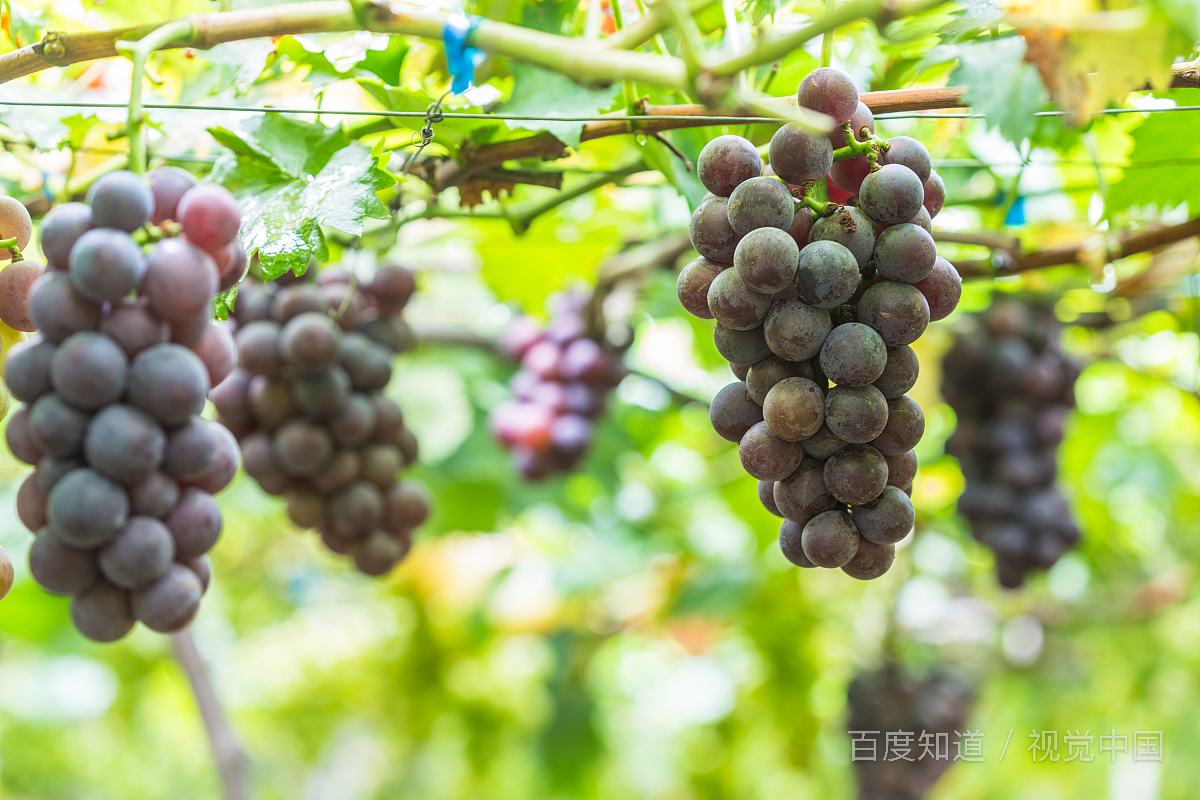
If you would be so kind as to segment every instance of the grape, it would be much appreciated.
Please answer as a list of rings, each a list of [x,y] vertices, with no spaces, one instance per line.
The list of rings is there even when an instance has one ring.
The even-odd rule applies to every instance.
[[[740,442],[747,432],[755,425],[764,421],[761,407],[754,402],[749,394],[745,383],[735,382],[724,387],[715,395],[710,405],[710,421],[717,434],[728,441]]]
[[[270,291],[261,284],[248,281],[239,287],[232,311],[232,317],[239,326],[244,326],[256,321],[269,320],[274,298]]]
[[[764,337],[765,327],[762,326],[743,331],[736,330],[717,324],[714,330],[714,342],[717,350],[727,360],[736,364],[753,365],[770,355],[772,351]]]
[[[0,546],[0,600],[8,595],[15,581],[15,573],[11,559],[6,551]]]
[[[701,151],[697,161],[697,175],[707,190],[720,197],[728,197],[738,185],[747,180],[762,175],[762,161],[754,145],[743,137],[732,135],[723,135],[710,140]]]
[[[151,222],[157,225],[167,220],[176,220],[179,202],[183,195],[196,185],[195,176],[183,169],[172,166],[164,166],[149,171],[146,176],[154,199],[154,209]]]
[[[174,343],[152,346],[135,357],[129,369],[128,396],[130,403],[145,411],[166,426],[178,426],[187,421],[189,417],[202,411],[209,386],[207,372],[202,361],[191,351]]]
[[[271,494],[280,494],[288,488],[290,480],[277,465],[273,456],[270,437],[261,432],[256,432],[244,438],[241,443],[243,466],[247,474],[260,484],[263,490]]]
[[[352,483],[329,498],[327,512],[331,528],[342,535],[352,538],[361,538],[382,523],[384,514],[384,496],[378,487],[364,480],[359,480]]]
[[[789,184],[802,184],[806,182],[821,180],[833,165],[833,148],[826,134],[810,132],[794,122],[780,126],[771,139],[768,156],[771,167],[777,176]]]
[[[899,164],[890,164],[881,167],[864,179],[859,195],[861,209],[874,221],[884,225],[893,225],[906,222],[916,216],[924,197],[922,182],[913,171]]]
[[[391,352],[362,333],[348,333],[341,336],[339,348],[339,363],[346,371],[353,387],[361,391],[369,391],[381,389],[387,385],[392,375],[391,364]],[[589,342],[592,340],[577,340],[581,342]]]
[[[793,473],[775,484],[774,499],[778,508],[784,517],[802,525],[819,514],[837,507],[838,503],[828,491],[825,485],[823,474],[824,462],[816,459],[805,458]]]
[[[98,576],[98,568],[95,554],[91,551],[73,548],[63,543],[50,528],[45,528],[39,531],[29,551],[29,566],[32,577],[48,593],[61,596],[78,594],[92,584]]]
[[[872,441],[883,431],[887,423],[888,405],[881,392],[872,385],[855,387],[836,386],[827,391],[825,408],[825,423],[835,436],[851,444],[860,444]]]
[[[302,489],[291,489],[285,494],[287,515],[292,522],[301,528],[318,528],[324,523],[324,503],[323,496],[318,492]]]
[[[44,453],[33,432],[30,419],[31,414],[30,407],[26,405],[19,408],[13,414],[9,416],[5,431],[6,441],[10,450],[16,458],[24,463],[32,465],[37,464],[42,458]]]
[[[824,399],[822,391],[812,380],[800,376],[779,381],[767,394],[763,406],[764,422],[777,437],[790,442],[798,442],[814,434],[822,426],[824,414]]]
[[[798,442],[787,441],[775,435],[765,421],[756,424],[747,431],[739,445],[739,453],[743,467],[752,476],[760,480],[781,480],[794,472],[804,457],[804,453]]]
[[[828,312],[810,305],[797,298],[788,298],[774,303],[768,314],[762,330],[766,345],[770,353],[789,361],[804,361],[816,356],[831,328]]]
[[[872,580],[880,577],[888,571],[894,561],[895,549],[893,545],[885,544],[878,544],[866,539],[861,539],[857,553],[851,560],[842,566],[843,572],[855,579],[862,580]]]
[[[91,467],[104,476],[125,485],[137,484],[148,478],[162,462],[167,441],[162,429],[154,419],[140,410],[129,405],[109,405],[98,412],[88,425],[83,444],[84,452]]]
[[[866,386],[881,376],[887,364],[887,349],[879,335],[869,327],[860,323],[847,323],[833,328],[822,346],[819,357],[821,369],[828,379],[839,386],[850,387]]]
[[[875,131],[874,118],[870,108],[860,99],[854,113],[849,121],[852,134],[856,140],[862,141],[861,131],[865,126],[872,135]],[[844,130],[840,126],[833,129],[828,135],[831,144],[835,149],[847,146],[847,141]]]
[[[803,552],[801,540],[802,540],[803,525],[786,518],[781,526],[778,542],[782,553],[787,560],[796,566],[807,569],[816,567]]]
[[[775,482],[771,481],[758,481],[758,493],[760,501],[765,509],[775,516],[782,517],[774,498],[774,490]]]
[[[824,466],[824,480],[829,493],[840,502],[855,505],[869,503],[880,495],[887,484],[888,472],[887,462],[876,449],[868,445],[851,445],[827,459]]]
[[[920,440],[925,428],[924,416],[918,404],[905,394],[895,398],[887,400],[888,414],[886,427],[872,443],[875,448],[885,455],[897,456],[912,449]]]
[[[832,185],[852,196],[860,192],[863,182],[870,172],[871,162],[864,156],[860,156],[835,162],[829,173],[829,180]]]
[[[271,319],[281,324],[285,323],[299,314],[309,312],[327,312],[327,304],[317,288],[306,284],[300,284],[286,287],[277,294],[271,306]]]
[[[740,236],[733,231],[728,215],[728,201],[723,198],[714,198],[701,203],[692,214],[689,228],[690,240],[693,246],[703,257],[720,264],[731,264]]]
[[[289,384],[280,378],[270,378],[256,374],[248,383],[246,397],[248,408],[255,421],[265,429],[273,429],[297,414],[299,410],[293,399]]]
[[[342,450],[335,454],[329,465],[320,473],[309,481],[313,488],[322,493],[329,494],[347,486],[359,477],[361,460],[359,454],[352,450]]]
[[[195,574],[201,582],[202,592],[206,592],[211,583],[212,577],[212,570],[211,561],[208,556],[201,556],[200,558],[188,560],[182,563]]]
[[[945,187],[942,177],[935,171],[931,171],[929,178],[924,182],[923,191],[924,197],[923,204],[931,218],[936,217],[943,207],[945,200]]]
[[[314,416],[327,417],[335,415],[344,407],[352,391],[350,380],[344,369],[336,367],[312,376],[297,378],[290,383],[292,396],[296,405],[302,412]]]
[[[915,385],[919,372],[919,362],[915,352],[908,344],[887,348],[886,364],[881,374],[874,382],[875,387],[879,389],[886,399],[893,398],[905,394]]]
[[[28,260],[16,260],[0,271],[0,321],[16,330],[27,332],[35,331],[35,327],[29,315],[28,304],[30,293],[33,285],[42,274],[42,267],[35,262]]]
[[[849,514],[845,510],[836,509],[817,514],[804,525],[801,538],[801,544],[804,554],[815,566],[827,568],[837,568],[849,563],[858,551],[861,538]]]
[[[222,523],[222,518],[219,508],[211,495],[194,488],[183,489],[178,502],[165,519],[166,526],[170,531],[175,545],[176,559],[186,560],[199,557],[210,550],[219,539]]]
[[[739,242],[734,255],[734,268],[745,287],[749,290],[767,295],[788,288],[795,279],[800,250],[789,233],[773,228],[762,228],[750,232]]]
[[[911,222],[887,227],[877,238],[874,258],[877,272],[886,279],[914,284],[926,278],[933,269],[936,257],[936,246],[930,233]]]
[[[855,256],[845,246],[832,241],[814,241],[800,251],[795,283],[798,297],[803,301],[819,308],[833,308],[850,300],[859,282],[859,268]]]
[[[139,291],[147,300],[151,309],[168,320],[188,318],[208,312],[211,300],[217,290],[219,279],[215,264],[203,250],[181,238],[171,238],[158,241],[149,253]]]
[[[333,456],[334,447],[332,438],[326,430],[310,422],[299,419],[293,419],[283,424],[273,435],[271,447],[275,461],[286,475],[296,478],[304,478],[316,476],[328,465]]]
[[[30,407],[28,421],[29,436],[40,452],[59,458],[72,458],[82,453],[84,436],[89,418],[87,414],[71,406],[58,394],[50,394],[43,397]],[[13,452],[22,451],[17,455],[32,453],[22,442]],[[17,426],[12,435],[14,440],[20,443],[22,434]]]
[[[554,380],[559,377],[558,370],[561,357],[561,350],[558,345],[553,342],[544,340],[536,344],[527,351],[521,363],[522,369],[533,374],[544,380]]]
[[[208,422],[198,417],[192,417],[182,426],[172,431],[168,439],[162,463],[164,471],[171,477],[178,481],[187,482],[197,479],[207,471],[216,460],[218,446],[215,433]]]
[[[36,339],[32,339],[16,345],[5,354],[3,370],[4,381],[13,396],[25,403],[30,404],[53,389],[50,377],[50,367],[56,348],[49,342]]]
[[[91,208],[96,228],[111,228],[130,233],[140,228],[150,220],[154,207],[154,196],[151,188],[142,177],[128,170],[120,170],[104,174],[92,184],[87,193],[87,201]]]
[[[806,454],[818,459],[825,459],[844,448],[848,443],[839,438],[830,431],[827,424],[823,423],[816,433],[801,442]]]
[[[274,376],[280,371],[281,364],[278,341],[281,328],[276,322],[268,320],[259,320],[251,322],[240,329],[236,338],[238,363],[241,368],[257,375]]]
[[[393,483],[404,465],[404,460],[399,448],[394,445],[379,443],[374,443],[363,448],[361,452],[361,474],[364,479],[386,490]],[[556,422],[556,427],[564,421],[572,421],[579,418],[569,416],[559,418]],[[585,430],[584,443],[591,433]]]
[[[873,255],[876,239],[873,224],[866,214],[854,207],[845,207],[831,215],[818,218],[813,225],[810,239],[814,242],[821,241],[835,242],[842,245],[853,254],[859,269],[865,268]]]
[[[885,460],[888,466],[888,485],[894,486],[903,490],[911,486],[917,470],[917,458],[915,452],[909,451],[895,456],[885,456]]]
[[[338,444],[342,446],[356,446],[366,443],[377,429],[377,413],[375,404],[368,396],[356,393],[350,396],[339,414],[330,421],[330,428]]]
[[[177,483],[161,472],[154,472],[145,479],[129,488],[130,506],[130,513],[135,516],[146,516],[165,519],[178,501],[181,492]]]
[[[810,243],[811,230],[814,222],[813,215],[810,209],[806,208],[798,208],[795,213],[792,224],[789,228],[787,232],[800,249]]]
[[[131,610],[129,593],[116,587],[101,578],[71,598],[69,606],[71,620],[83,636],[96,642],[107,643],[116,641],[128,634],[136,623]]]
[[[138,285],[146,266],[141,249],[127,233],[109,228],[98,228],[83,233],[71,251],[69,259],[69,276],[73,286],[83,297],[97,303],[116,300],[127,295]]]
[[[105,578],[120,588],[135,589],[152,583],[164,575],[172,564],[174,553],[174,544],[169,530],[156,518],[144,516],[134,516],[120,529],[112,540],[99,551],[99,566]]]
[[[415,279],[411,271],[398,265],[391,264],[380,267],[372,278],[370,291],[373,298],[383,312],[393,314],[402,311],[416,290]]]
[[[196,615],[204,590],[199,575],[181,564],[173,564],[162,577],[148,586],[132,593],[132,612],[136,619],[152,630],[162,633],[176,632],[187,626]]]
[[[74,289],[68,276],[61,272],[47,272],[35,281],[30,293],[28,304],[29,318],[45,340],[57,344],[76,332],[94,330],[100,318],[101,310],[99,306],[87,300]]]
[[[375,531],[354,547],[352,555],[356,566],[363,573],[372,576],[379,576],[387,573],[402,559],[408,549],[405,545],[381,531]]]
[[[745,379],[749,395],[755,403],[762,405],[769,391],[782,380],[795,377],[813,379],[812,367],[806,362],[792,362],[773,356],[769,357],[749,367]]]
[[[53,270],[66,270],[69,263],[69,254],[74,244],[82,234],[93,227],[92,209],[84,203],[70,202],[51,209],[43,219],[41,225],[40,244],[49,268]]]
[[[240,461],[240,452],[237,441],[231,432],[221,424],[207,422],[215,443],[216,457],[206,470],[198,477],[190,481],[188,485],[210,494],[219,493],[231,483],[237,471]]]
[[[47,510],[49,525],[66,545],[82,548],[93,548],[105,544],[128,519],[129,501],[124,491],[120,486],[91,469],[74,469],[61,478],[49,492]]]
[[[859,531],[866,540],[881,545],[895,545],[912,531],[915,521],[915,512],[911,501],[901,489],[891,485],[885,486],[879,497],[867,504],[856,506],[852,509],[854,522]]]
[[[863,294],[858,306],[858,319],[878,332],[887,346],[892,347],[910,344],[916,341],[928,326],[930,315],[928,302],[918,289],[908,284],[885,281],[872,286]]]
[[[798,102],[800,106],[825,114],[833,118],[835,124],[840,125],[850,121],[856,112],[859,102],[859,94],[857,86],[852,77],[844,71],[834,67],[820,67],[809,73],[802,81],[798,93]]]
[[[759,327],[762,323],[771,307],[772,295],[759,293],[748,289],[736,269],[726,269],[715,277],[709,289],[708,300],[709,309],[718,323],[733,330],[744,331]]]
[[[581,338],[569,343],[563,351],[559,371],[562,378],[568,381],[581,381],[595,384],[605,382],[609,373],[609,363],[604,349],[593,339]]]
[[[144,300],[127,298],[114,302],[101,320],[98,329],[102,333],[115,341],[124,351],[129,358],[154,345],[169,342],[170,330],[166,322],[149,309]]]
[[[213,184],[195,186],[183,194],[178,203],[177,214],[184,233],[190,240],[209,248],[220,247],[234,240],[240,227],[240,213],[235,199],[225,188]]]
[[[909,223],[917,225],[932,235],[932,220],[926,208],[923,205],[918,211],[917,215]]]
[[[566,463],[575,463],[585,454],[592,435],[592,423],[586,418],[578,415],[564,414],[556,418],[551,428],[551,441],[555,452]],[[364,475],[366,475],[366,467],[364,462]]]
[[[917,175],[919,180],[924,183],[930,178],[931,168],[931,157],[926,147],[917,140],[907,136],[897,136],[887,140],[888,149],[880,152],[879,159],[879,165],[895,164],[905,166]]]
[[[294,365],[302,367],[307,371],[319,371],[332,365],[338,360],[338,339],[336,335],[336,326],[330,317],[321,312],[306,312],[293,317],[279,330],[278,353],[284,360]]]
[[[728,202],[728,222],[734,233],[739,237],[759,228],[771,227],[787,231],[793,222],[795,203],[787,187],[777,179],[769,177],[759,177],[747,180],[737,187],[730,196]]]
[[[25,206],[18,199],[8,196],[0,196],[0,239],[16,239],[17,250],[24,250],[28,245],[32,237],[32,221],[29,213]]]
[[[57,458],[47,455],[38,461],[35,473],[38,477],[39,484],[44,491],[48,492],[52,490],[60,480],[72,471],[84,466],[83,460],[79,458]]]
[[[47,495],[40,485],[36,473],[29,473],[22,482],[18,489],[16,497],[16,506],[18,517],[28,530],[35,533],[47,524],[46,509]]]
[[[413,483],[395,483],[388,491],[385,499],[384,516],[384,524],[387,530],[395,534],[412,529],[424,523],[429,516],[430,506],[428,495],[421,487]]]
[[[70,335],[58,348],[51,362],[51,380],[63,399],[80,409],[94,410],[118,400],[126,389],[129,362],[123,350],[110,338],[100,333],[85,331]]]
[[[232,373],[237,363],[237,349],[232,333],[227,325],[215,321],[211,321],[206,324],[205,330],[194,350],[205,365],[211,387],[216,387]]]
[[[937,257],[931,271],[927,277],[913,284],[926,299],[930,310],[930,321],[938,321],[944,319],[952,313],[957,306],[962,294],[962,280],[954,266],[944,258]]]

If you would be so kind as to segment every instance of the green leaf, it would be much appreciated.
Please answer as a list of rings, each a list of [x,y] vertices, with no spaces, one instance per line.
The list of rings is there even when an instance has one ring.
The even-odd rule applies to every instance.
[[[960,38],[1000,24],[1004,17],[1004,10],[993,0],[955,0],[959,9],[951,13],[952,21],[941,27],[938,33],[951,38]]]
[[[1200,158],[1200,139],[1195,135],[1200,119],[1200,112],[1150,113],[1131,133],[1133,146],[1128,158],[1128,165],[1121,177],[1110,189],[1107,198],[1108,211],[1113,212],[1140,206],[1155,206],[1163,210],[1187,203],[1193,214],[1200,208],[1200,168],[1194,165]],[[1200,91],[1190,90],[1176,98],[1182,106],[1200,102]]]
[[[224,320],[228,320],[231,311],[235,306],[237,294],[237,285],[215,296],[212,302],[212,314],[215,319]]]
[[[1006,138],[1019,143],[1031,133],[1036,120],[1033,114],[1047,102],[1048,96],[1036,69],[1023,60],[1026,48],[1025,41],[1017,36],[1003,39],[966,44],[956,48],[959,64],[950,77],[950,84],[966,86],[965,102],[975,111],[983,114],[988,124],[994,127]]]
[[[566,77],[532,65],[513,63],[512,68],[514,85],[509,99],[497,109],[498,113],[544,117],[571,117],[592,116],[611,109],[621,89],[615,84],[603,89],[592,89],[578,85]],[[541,131],[548,131],[570,148],[578,148],[583,124],[579,122],[507,121],[508,128]]]

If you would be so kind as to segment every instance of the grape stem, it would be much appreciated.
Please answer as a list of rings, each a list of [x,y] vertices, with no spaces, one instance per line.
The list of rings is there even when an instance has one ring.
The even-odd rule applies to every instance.
[[[806,195],[802,197],[792,197],[798,207],[809,208],[815,217],[823,217],[832,215],[843,207],[833,202],[821,202]]]
[[[17,238],[11,238],[0,240],[0,249],[6,249],[10,251],[12,261],[22,260],[21,252],[19,248]]]

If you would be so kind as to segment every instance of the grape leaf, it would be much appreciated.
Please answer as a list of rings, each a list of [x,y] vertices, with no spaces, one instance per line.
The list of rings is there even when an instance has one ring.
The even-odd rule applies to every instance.
[[[310,258],[325,259],[329,252],[320,226],[328,225],[353,236],[361,233],[366,218],[385,219],[388,213],[376,193],[394,183],[394,178],[380,166],[386,155],[350,142],[342,128],[331,128],[282,115],[262,115],[235,131],[223,128],[210,129],[214,138],[228,149],[214,163],[212,178],[240,196],[243,211],[242,240],[249,254],[257,252],[264,277],[270,280],[293,268],[303,273]]]
[[[580,86],[566,77],[532,65],[513,63],[512,70],[514,85],[509,99],[497,109],[498,113],[544,117],[569,117],[594,116],[611,108],[621,88],[616,83],[600,90]],[[578,148],[584,122],[507,121],[508,128],[541,131],[548,131],[570,148]]]
[[[1200,121],[1200,112],[1182,112],[1150,114],[1130,133],[1133,143],[1127,167],[1107,193],[1107,208],[1111,213],[1135,207],[1153,205],[1163,210],[1187,203],[1193,214],[1200,208],[1200,168],[1179,163],[1200,160],[1200,139],[1194,134]],[[1183,105],[1200,100],[1200,91],[1191,90],[1176,99]]]
[[[963,99],[973,110],[984,115],[988,124],[994,127],[1007,139],[1019,143],[1032,131],[1036,118],[1032,115],[1047,101],[1048,96],[1036,69],[1022,60],[1026,49],[1025,41],[1015,36],[991,41],[976,42],[949,48],[958,58],[959,63],[949,79],[950,85],[962,85],[967,88]]]
[[[950,13],[953,20],[941,27],[938,32],[944,36],[951,38],[957,38],[973,34],[1001,23],[1005,13],[994,0],[956,0],[955,4],[960,8]]]

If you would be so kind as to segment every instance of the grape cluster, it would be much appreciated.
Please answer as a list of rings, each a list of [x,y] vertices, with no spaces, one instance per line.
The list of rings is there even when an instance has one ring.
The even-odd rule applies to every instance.
[[[531,317],[518,317],[508,326],[503,343],[504,351],[521,366],[509,383],[514,398],[497,406],[491,413],[490,425],[494,438],[509,451],[518,470],[526,480],[539,481],[554,473],[573,471],[585,455],[593,433],[593,422],[604,410],[608,395],[625,374],[619,354],[605,343],[589,336],[584,316],[590,297],[582,291],[573,291],[550,299],[550,321],[543,327]]]
[[[711,194],[694,212],[689,233],[699,256],[680,272],[676,291],[684,308],[697,317],[716,320],[715,344],[740,380],[719,391],[709,409],[716,433],[738,444],[743,467],[760,482],[760,497],[769,511],[784,518],[779,541],[785,557],[800,567],[840,568],[857,579],[876,579],[891,567],[895,545],[913,528],[914,512],[909,496],[917,465],[913,449],[924,432],[923,411],[906,394],[916,382],[919,364],[911,346],[930,323],[952,313],[961,295],[961,279],[952,264],[937,255],[929,222],[941,209],[945,195],[926,149],[911,137],[875,140],[872,116],[851,78],[840,70],[822,67],[803,79],[798,97],[801,106],[829,115],[840,127],[828,135],[811,133],[793,123],[778,129],[769,144],[770,175],[765,175],[757,148],[745,138],[726,134],[707,143],[698,160],[698,175]],[[854,205],[815,202],[813,186],[824,180],[854,195]]]
[[[864,757],[853,760],[859,786],[859,797],[865,800],[922,800],[957,756],[963,743],[959,734],[966,733],[967,720],[974,702],[974,694],[963,681],[949,672],[938,670],[923,678],[912,675],[896,664],[889,664],[878,671],[857,676],[849,687],[847,728]],[[887,733],[908,732],[912,737],[888,739]]]
[[[177,632],[193,619],[212,573],[206,553],[219,539],[223,520],[213,496],[232,480],[239,462],[237,443],[225,427],[200,417],[210,385],[220,383],[233,369],[235,354],[229,331],[211,319],[211,303],[220,286],[237,281],[247,261],[237,235],[241,217],[235,200],[221,186],[197,185],[189,172],[164,167],[143,178],[127,171],[108,173],[93,184],[85,202],[54,207],[43,221],[40,236],[47,271],[31,284],[24,310],[35,336],[11,350],[4,363],[4,378],[13,396],[24,403],[7,425],[7,443],[17,459],[36,467],[17,490],[17,511],[22,522],[37,535],[28,556],[31,575],[48,593],[70,596],[70,617],[84,636],[103,643],[121,639],[139,621],[157,632]]]
[[[324,544],[335,553],[351,556],[358,570],[375,577],[388,573],[411,549],[413,532],[429,515],[429,502],[421,486],[399,480],[397,475],[417,459],[417,441],[406,425],[400,407],[383,393],[391,378],[393,356],[412,347],[414,338],[400,315],[416,288],[412,273],[400,266],[382,266],[368,284],[360,285],[349,271],[335,268],[323,270],[316,280],[288,274],[270,284],[247,281],[241,287],[234,307],[238,369],[210,394],[220,421],[233,431],[241,445],[245,471],[268,493],[285,497],[288,516],[298,526],[317,530]]]
[[[1056,486],[1057,448],[1063,438],[1067,414],[1074,405],[1074,384],[1080,372],[1079,364],[1064,354],[1057,340],[1061,329],[1050,307],[1027,305],[1008,298],[996,300],[989,309],[973,317],[945,357],[942,393],[957,415],[957,426],[945,449],[959,460],[967,483],[957,508],[969,521],[974,537],[995,552],[998,578],[1003,586],[1013,588],[1021,585],[1029,571],[1050,568],[1066,550],[1080,540],[1080,530],[1072,520],[1068,502]]]

